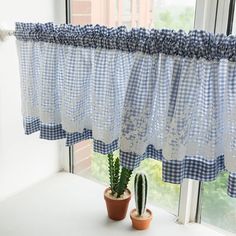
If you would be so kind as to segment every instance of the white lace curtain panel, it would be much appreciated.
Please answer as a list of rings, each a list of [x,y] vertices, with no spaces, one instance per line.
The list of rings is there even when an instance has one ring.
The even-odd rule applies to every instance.
[[[94,151],[104,154],[120,149],[121,166],[131,169],[136,168],[144,158],[152,158],[163,161],[163,181],[180,184],[184,178],[189,178],[204,181],[214,180],[221,171],[229,171],[228,194],[236,198],[236,37],[232,36],[216,35],[203,31],[194,30],[187,33],[181,30],[177,32],[172,30],[149,30],[141,28],[128,30],[124,27],[112,28],[96,25],[79,26],[46,24],[16,23],[15,35],[17,39],[17,45],[19,58],[22,96],[22,110],[25,133],[30,134],[40,130],[40,138],[51,140],[66,138],[66,144],[71,145],[86,139],[94,139]]]

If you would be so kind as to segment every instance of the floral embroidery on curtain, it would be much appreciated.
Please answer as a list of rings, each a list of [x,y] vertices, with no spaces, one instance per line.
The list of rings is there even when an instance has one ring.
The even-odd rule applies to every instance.
[[[40,131],[40,138],[51,140],[66,138],[66,144],[71,145],[86,139],[94,139],[94,151],[106,154],[120,148],[120,156],[122,166],[132,169],[136,168],[144,158],[152,158],[163,161],[163,180],[172,183],[181,183],[185,177],[203,181],[210,181],[215,179],[220,171],[229,171],[228,194],[236,198],[236,50],[236,38],[232,36],[216,35],[203,31],[194,30],[187,33],[181,30],[177,32],[172,30],[149,30],[141,28],[128,30],[123,26],[116,28],[109,28],[97,25],[78,26],[46,24],[16,23],[16,34],[20,67],[22,98],[22,111],[24,123],[25,133],[29,134]]]

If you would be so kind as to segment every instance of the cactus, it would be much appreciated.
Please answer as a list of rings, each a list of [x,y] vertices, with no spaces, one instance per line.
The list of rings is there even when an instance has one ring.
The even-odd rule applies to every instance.
[[[114,196],[118,198],[122,195],[123,195],[127,187],[129,181],[132,174],[132,170],[127,169],[122,167],[122,169],[120,167],[119,157],[114,160],[113,153],[109,153],[111,154],[108,154],[108,167],[109,171],[110,187],[112,193],[110,193]]]
[[[114,166],[113,162],[114,164],[113,154],[108,154],[108,165],[109,171],[110,187],[112,191],[114,188],[114,179],[113,181],[114,175]]]
[[[135,199],[136,209],[139,216],[143,216],[146,211],[147,193],[148,187],[147,178],[145,174],[143,173],[137,173],[135,177],[134,184],[134,189]]]
[[[114,188],[112,189],[112,193],[113,195],[117,192],[119,184],[119,180],[120,170],[119,158],[116,158],[114,166]]]
[[[130,179],[132,172],[133,171],[125,168],[122,168],[121,175],[120,174],[120,179],[117,191],[117,196],[118,198],[125,192],[125,188],[126,189]]]

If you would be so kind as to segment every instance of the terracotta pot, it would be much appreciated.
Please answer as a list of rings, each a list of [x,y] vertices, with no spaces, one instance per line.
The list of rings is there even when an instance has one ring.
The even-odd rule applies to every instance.
[[[131,193],[129,189],[126,189],[127,192],[128,190],[129,195],[128,197],[123,199],[121,198],[117,198],[117,199],[109,197],[110,196],[106,193],[111,189],[109,188],[107,188],[104,193],[104,198],[106,203],[108,215],[110,219],[118,221],[119,220],[121,220],[125,218],[127,213],[128,205],[131,198]]]
[[[130,214],[130,217],[132,221],[132,224],[133,228],[137,229],[138,230],[144,230],[148,228],[152,219],[152,214],[151,210],[147,209],[146,208],[146,212],[150,215],[147,217],[141,217],[137,216],[137,214],[136,209],[133,209]]]

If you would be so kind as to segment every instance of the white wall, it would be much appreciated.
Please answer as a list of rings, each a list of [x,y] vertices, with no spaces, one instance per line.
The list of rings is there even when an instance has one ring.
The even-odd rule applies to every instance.
[[[0,42],[0,201],[11,195],[44,178],[51,175],[61,169],[61,165],[59,149],[59,145],[57,141],[46,141],[38,139],[39,133],[28,136],[24,135],[22,123],[20,97],[20,84],[18,64],[18,60],[16,52],[15,38],[13,36],[4,42]],[[18,21],[27,22],[49,22],[64,23],[65,19],[64,0],[22,0],[18,1],[14,0],[8,1],[0,0],[0,24],[10,29],[14,29],[14,22]]]

